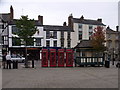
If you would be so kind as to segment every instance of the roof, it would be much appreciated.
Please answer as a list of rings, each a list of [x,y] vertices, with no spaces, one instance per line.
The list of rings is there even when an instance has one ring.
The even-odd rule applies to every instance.
[[[101,22],[96,20],[84,19],[77,18],[73,18],[73,22],[78,23],[85,24],[96,25],[100,25],[107,26],[105,25]]]
[[[44,27],[44,31],[68,31],[73,32],[73,28],[72,30],[71,28],[67,26],[63,26],[51,25],[42,25],[40,21],[36,20],[35,21],[35,25],[38,26],[43,26]],[[10,21],[9,25],[15,25],[15,22],[20,19],[14,19]]]
[[[81,40],[80,43],[79,43],[74,47],[77,48],[93,48],[91,42],[91,40]]]
[[[9,25],[15,25],[17,20],[20,20],[18,19],[14,19],[10,21]],[[35,20],[35,25],[38,26],[42,26],[41,22],[37,20]]]
[[[73,29],[71,29],[71,28],[67,26],[63,26],[51,25],[44,25],[44,30],[47,31],[72,31],[73,33]]]
[[[118,32],[113,30],[108,26],[106,29],[106,33],[118,33]]]
[[[0,18],[5,22],[11,21],[10,20],[10,13],[2,13],[1,15],[0,13]]]

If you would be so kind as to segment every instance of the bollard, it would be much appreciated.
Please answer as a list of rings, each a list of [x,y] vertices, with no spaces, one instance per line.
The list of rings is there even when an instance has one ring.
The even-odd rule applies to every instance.
[[[32,68],[34,68],[34,60],[32,60]]]

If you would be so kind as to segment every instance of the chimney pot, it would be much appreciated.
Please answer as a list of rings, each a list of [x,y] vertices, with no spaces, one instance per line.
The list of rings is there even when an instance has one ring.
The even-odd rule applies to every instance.
[[[102,23],[102,19],[98,19],[96,20]]]
[[[38,21],[40,21],[43,26],[43,16],[38,15]]]
[[[118,33],[119,29],[119,26],[116,26],[116,30]]]
[[[67,26],[66,21],[65,23],[64,21],[63,26]]]

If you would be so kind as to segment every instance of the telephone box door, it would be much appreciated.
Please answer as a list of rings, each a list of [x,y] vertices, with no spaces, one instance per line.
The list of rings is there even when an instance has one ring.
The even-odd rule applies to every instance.
[[[58,49],[58,67],[64,67],[65,60],[64,59],[64,49]]]
[[[66,67],[73,67],[73,50],[71,49],[67,49],[66,52]]]
[[[50,67],[56,67],[56,49],[50,49]]]
[[[42,67],[48,67],[48,49],[42,49]]]

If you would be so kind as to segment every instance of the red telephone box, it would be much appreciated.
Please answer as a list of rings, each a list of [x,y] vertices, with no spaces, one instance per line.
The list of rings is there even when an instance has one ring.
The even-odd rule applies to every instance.
[[[67,49],[66,52],[66,67],[73,67],[73,50],[71,49]]]
[[[65,60],[64,59],[64,49],[58,49],[58,67],[64,67]]]
[[[48,49],[42,49],[42,67],[48,67]]]
[[[50,67],[56,67],[56,49],[50,49]]]

